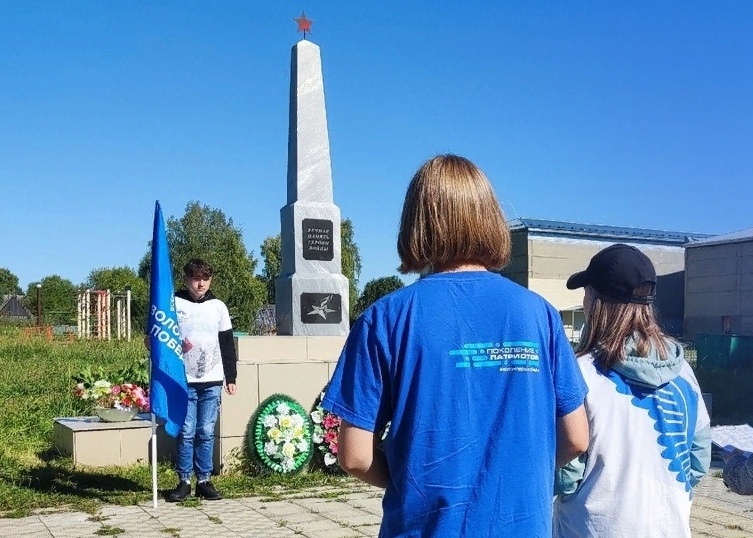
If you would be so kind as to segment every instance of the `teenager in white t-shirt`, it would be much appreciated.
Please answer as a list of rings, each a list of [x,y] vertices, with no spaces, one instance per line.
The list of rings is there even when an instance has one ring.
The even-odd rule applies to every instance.
[[[183,357],[188,385],[188,406],[186,419],[176,441],[176,454],[175,469],[180,482],[166,497],[167,502],[180,502],[191,494],[191,476],[195,473],[197,481],[195,495],[206,500],[218,500],[223,498],[210,480],[213,466],[214,435],[222,388],[229,396],[236,393],[237,360],[230,317],[226,305],[210,291],[214,270],[210,264],[200,259],[191,259],[184,267],[184,288],[175,293],[175,303],[182,339]]]

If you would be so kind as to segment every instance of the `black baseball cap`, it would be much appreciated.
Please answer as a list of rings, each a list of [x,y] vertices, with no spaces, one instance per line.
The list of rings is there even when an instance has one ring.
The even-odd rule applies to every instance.
[[[597,253],[591,260],[586,270],[573,275],[567,280],[567,289],[574,289],[591,286],[598,292],[601,298],[609,302],[646,304],[650,304],[655,300],[656,277],[655,269],[649,258],[637,248],[624,244],[614,244]],[[634,295],[635,288],[647,283],[652,284],[651,294],[638,296]]]

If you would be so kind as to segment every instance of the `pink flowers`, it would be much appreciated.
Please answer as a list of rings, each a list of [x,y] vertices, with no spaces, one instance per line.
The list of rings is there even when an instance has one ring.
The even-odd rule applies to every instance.
[[[137,385],[129,383],[125,383],[119,386],[114,384],[111,392],[116,398],[120,397],[122,406],[127,408],[135,406],[144,411],[149,411],[149,402],[145,392],[142,388]]]
[[[311,418],[314,425],[314,431],[312,439],[316,446],[319,453],[323,455],[324,468],[336,471],[340,470],[337,461],[339,428],[341,424],[341,418],[324,410],[321,406],[321,400],[325,397],[322,391],[315,410],[311,412]]]
[[[146,391],[138,385],[131,383],[125,383],[112,385],[109,381],[101,379],[88,386],[83,383],[78,383],[73,390],[73,395],[78,398],[89,401],[96,407],[108,408],[129,409],[135,407],[144,412],[149,410],[149,400]]]
[[[326,430],[331,430],[336,429],[340,426],[341,422],[340,418],[334,415],[327,413],[323,418],[322,422],[323,426]]]

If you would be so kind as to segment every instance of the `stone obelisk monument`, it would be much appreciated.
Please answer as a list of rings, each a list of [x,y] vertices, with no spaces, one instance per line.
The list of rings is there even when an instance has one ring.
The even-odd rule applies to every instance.
[[[304,28],[304,38],[292,48],[290,94],[287,187],[287,204],[281,210],[281,243],[282,265],[281,275],[275,283],[277,335],[334,336],[347,335],[349,328],[349,288],[347,279],[342,273],[341,260],[340,209],[334,204],[329,144],[319,46],[305,39],[305,32],[310,29],[299,21],[299,29]]]

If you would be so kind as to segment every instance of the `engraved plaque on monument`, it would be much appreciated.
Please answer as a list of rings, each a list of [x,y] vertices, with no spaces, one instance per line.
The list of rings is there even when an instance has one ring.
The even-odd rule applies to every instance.
[[[300,298],[301,310],[301,322],[308,324],[336,324],[342,322],[342,315],[341,296],[337,294],[313,293],[302,293]]]
[[[302,220],[303,242],[303,259],[310,260],[331,261],[334,257],[333,240],[333,224],[331,220],[306,218]]]

